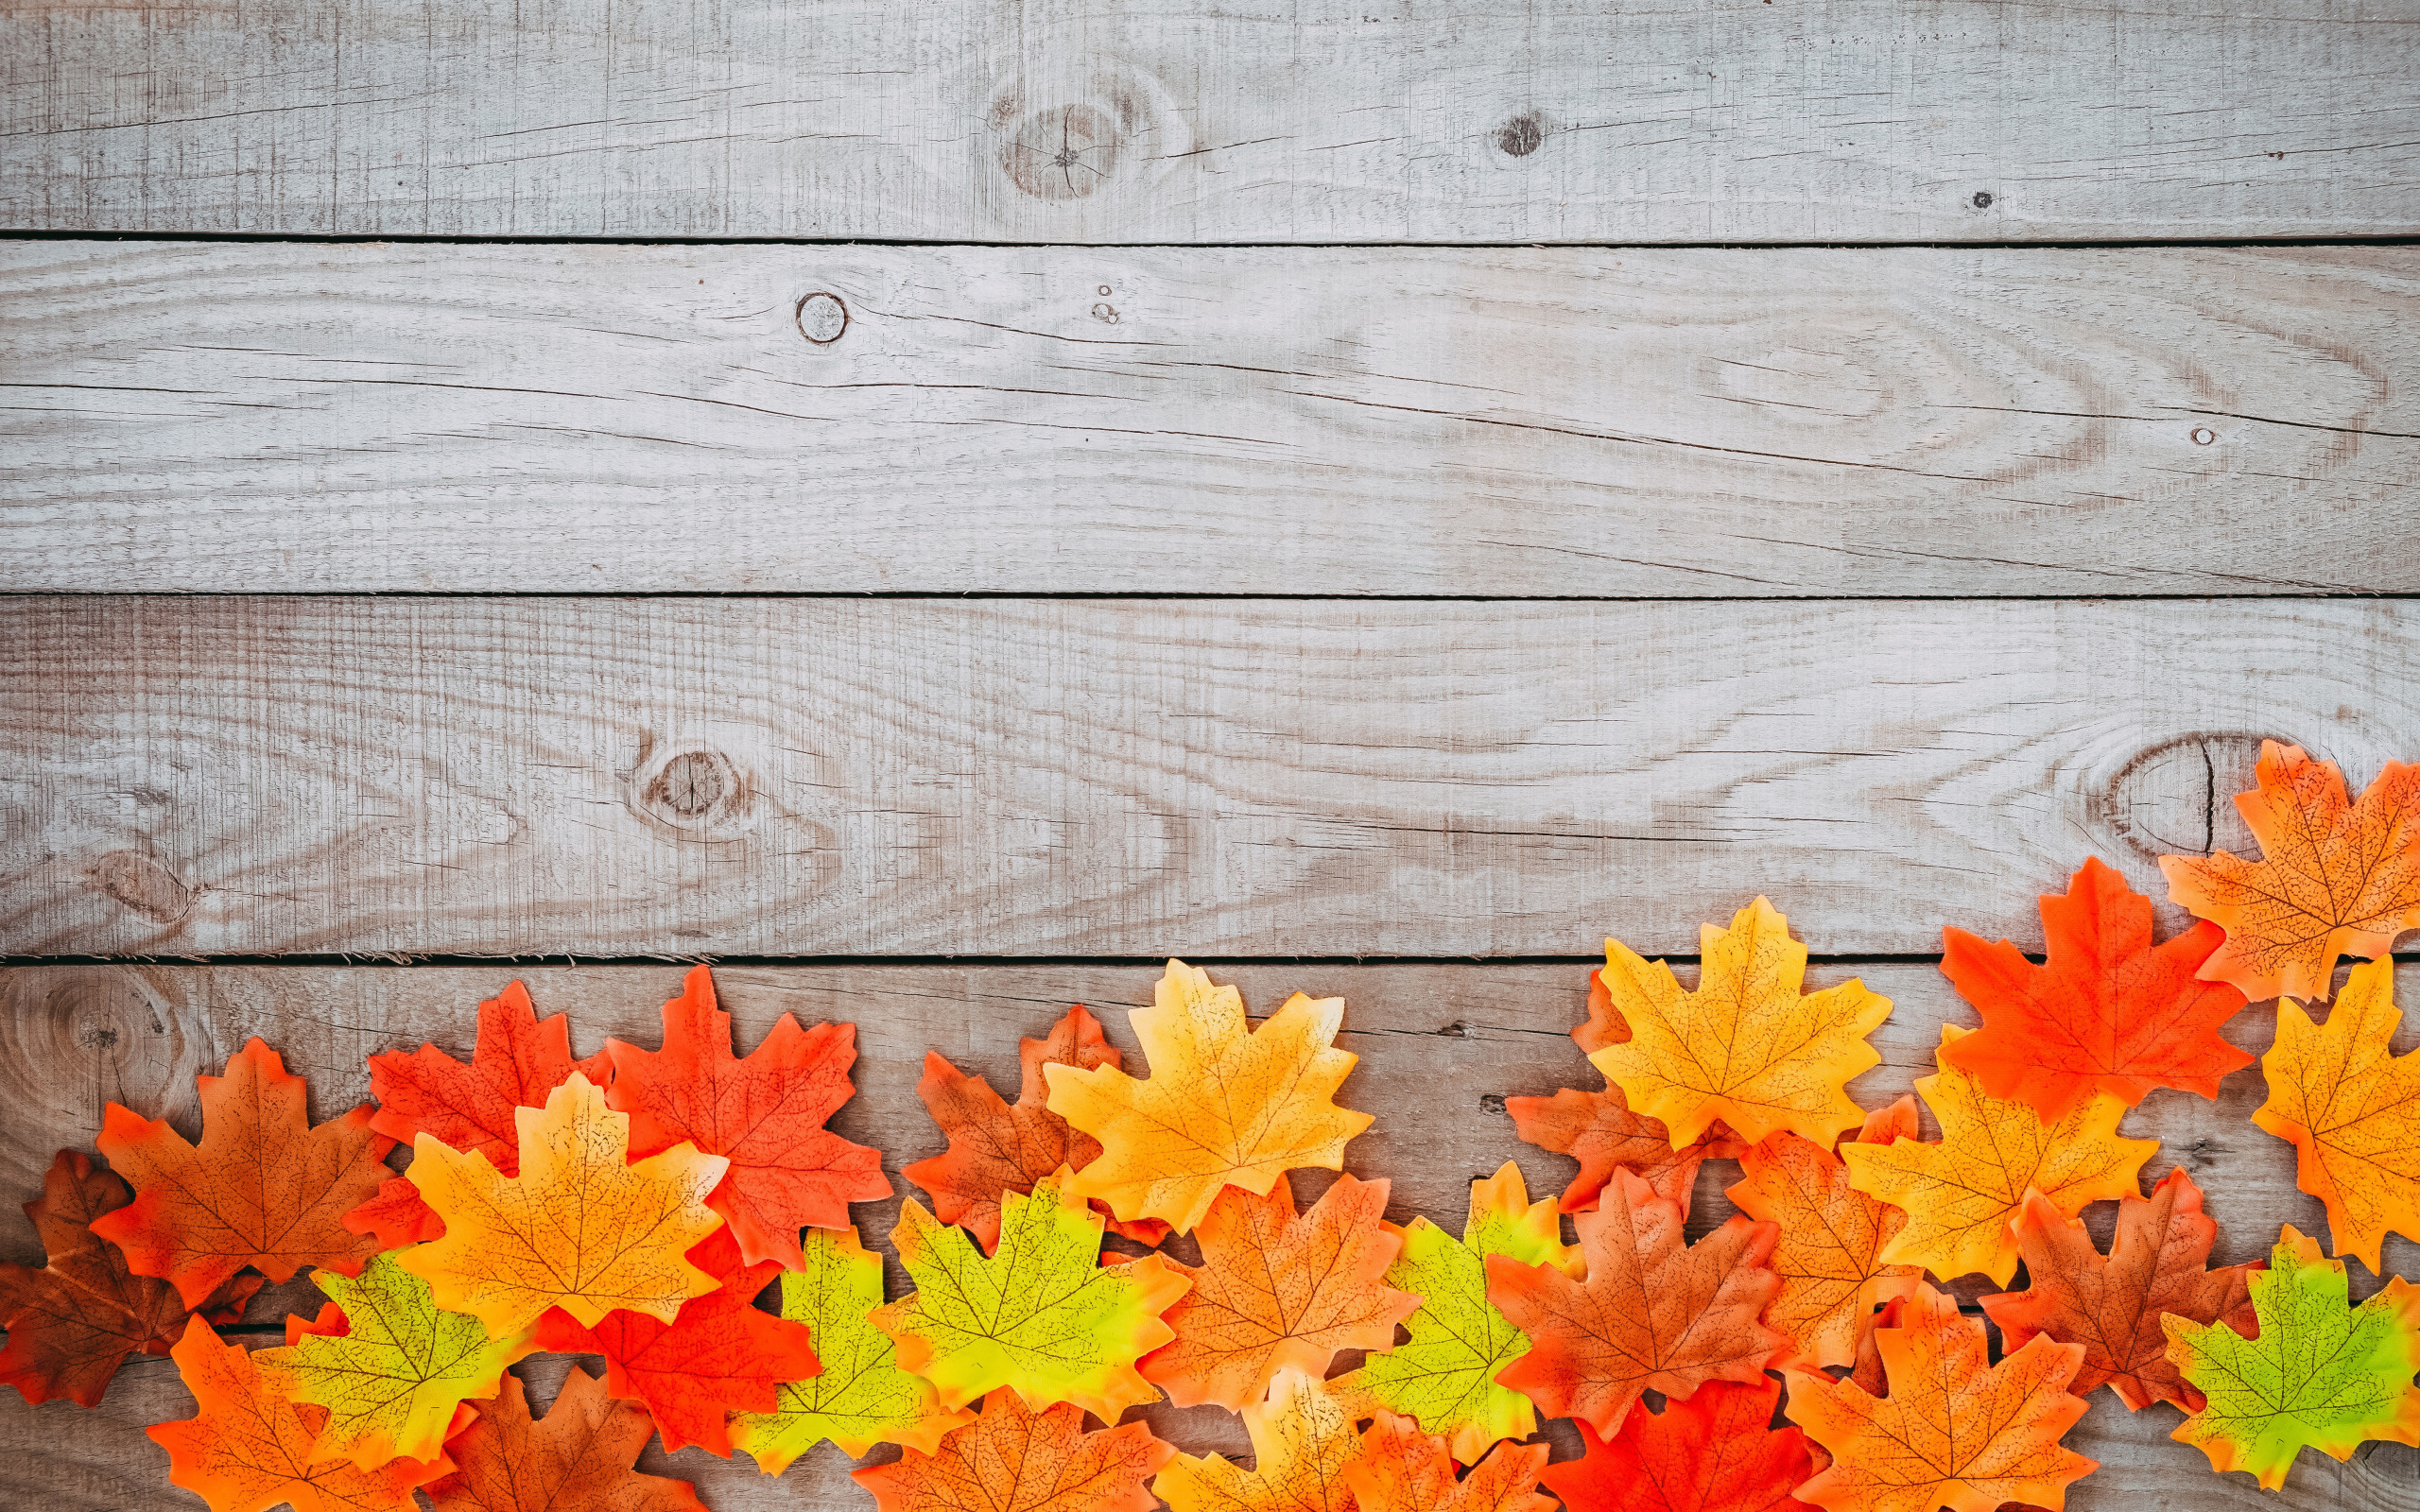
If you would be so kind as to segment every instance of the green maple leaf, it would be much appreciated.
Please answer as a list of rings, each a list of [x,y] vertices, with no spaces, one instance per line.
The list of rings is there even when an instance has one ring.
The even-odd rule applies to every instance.
[[[477,1318],[438,1308],[427,1281],[401,1267],[390,1251],[373,1256],[356,1280],[320,1268],[311,1278],[333,1303],[314,1324],[289,1318],[288,1346],[263,1351],[258,1358],[291,1381],[293,1400],[327,1407],[329,1417],[313,1451],[314,1464],[346,1458],[366,1470],[398,1458],[424,1461],[437,1458],[461,1402],[494,1397],[505,1367],[535,1351],[534,1328],[493,1340]]]
[[[2208,1400],[2171,1435],[2204,1449],[2217,1471],[2248,1470],[2268,1489],[2279,1488],[2299,1451],[2308,1445],[2343,1461],[2365,1440],[2420,1443],[2420,1289],[2396,1277],[2357,1307],[2351,1307],[2344,1262],[2325,1258],[2318,1243],[2285,1226],[2267,1270],[2247,1278],[2259,1332],[2250,1340],[2221,1322],[2202,1326],[2171,1314],[2162,1317],[2169,1359]]]
[[[807,1326],[822,1370],[807,1380],[778,1384],[775,1411],[736,1414],[731,1420],[730,1436],[735,1446],[752,1455],[765,1473],[778,1475],[815,1443],[827,1437],[851,1457],[862,1456],[877,1442],[899,1443],[931,1455],[945,1434],[976,1419],[968,1410],[943,1408],[931,1383],[898,1367],[891,1339],[873,1325],[868,1314],[884,1301],[881,1259],[861,1247],[855,1229],[808,1228],[802,1242],[803,1268],[781,1276],[781,1316]]]
[[[1493,1177],[1473,1182],[1468,1220],[1459,1241],[1423,1216],[1402,1229],[1403,1252],[1385,1275],[1385,1285],[1421,1296],[1423,1305],[1405,1321],[1410,1338],[1384,1354],[1372,1354],[1360,1369],[1334,1383],[1341,1390],[1359,1389],[1379,1404],[1415,1418],[1424,1432],[1447,1436],[1452,1456],[1464,1465],[1476,1463],[1499,1439],[1527,1437],[1537,1426],[1532,1403],[1523,1393],[1495,1383],[1496,1373],[1530,1350],[1531,1341],[1488,1300],[1486,1257],[1497,1253],[1526,1263],[1577,1270],[1579,1252],[1563,1246],[1554,1198],[1530,1203],[1518,1167],[1508,1161]]]
[[[871,1320],[896,1343],[899,1365],[933,1383],[944,1406],[960,1407],[1001,1386],[1012,1387],[1032,1412],[1069,1400],[1113,1424],[1127,1406],[1156,1400],[1160,1393],[1133,1368],[1140,1356],[1175,1336],[1160,1314],[1188,1289],[1188,1279],[1157,1254],[1123,1265],[1098,1263],[1103,1220],[1067,1188],[1064,1166],[1028,1194],[1004,1194],[997,1252],[988,1259],[965,1230],[942,1224],[911,1198],[891,1237],[919,1290],[873,1313]]]

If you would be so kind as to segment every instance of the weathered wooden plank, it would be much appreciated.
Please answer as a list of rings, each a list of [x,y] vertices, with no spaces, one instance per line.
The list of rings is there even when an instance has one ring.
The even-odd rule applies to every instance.
[[[0,482],[0,589],[22,591],[905,591],[1423,593],[1603,597],[2399,592],[2420,591],[2420,251],[2410,249],[1589,251],[101,244],[39,242],[0,248],[10,450]]]
[[[545,5],[200,0],[168,9],[71,4],[12,6],[0,26],[0,225],[34,230],[681,237],[898,237],[1077,243],[1188,241],[1818,241],[2407,234],[2420,227],[2413,11],[2335,0],[2230,8],[2167,0],[2100,11],[1951,0],[1915,14],[1882,0],[1646,9],[1568,0],[1489,11],[1443,3],[1213,8],[1176,0],[958,0],[920,7],[913,26],[868,0],[815,7],[555,0]]]
[[[15,954],[323,953],[852,954],[1576,954],[1612,933],[1649,952],[1692,953],[1699,926],[1769,892],[1821,954],[1932,953],[1944,923],[2035,939],[2034,899],[2097,850],[2157,896],[2156,852],[2246,843],[2224,797],[2246,786],[2257,735],[2290,738],[2343,762],[2356,783],[2420,748],[2419,629],[2407,604],[2345,601],[1483,603],[1224,600],[20,598],[0,602],[1,949]]]
[[[366,1096],[365,1054],[427,1040],[467,1055],[475,1001],[519,973],[544,1011],[568,1011],[582,1054],[611,1036],[654,1043],[656,1005],[678,989],[679,968],[510,968],[479,969],[60,967],[0,971],[0,1193],[33,1190],[52,1147],[89,1144],[107,1097],[195,1130],[192,1075],[258,1033],[313,1079],[315,1112],[323,1117]],[[1456,1219],[1469,1180],[1513,1158],[1538,1191],[1559,1187],[1573,1162],[1520,1144],[1492,1099],[1599,1082],[1562,1032],[1582,1015],[1582,971],[1575,966],[1301,966],[1215,968],[1264,1011],[1294,988],[1347,998],[1344,1044],[1362,1057],[1343,1098],[1379,1116],[1350,1150],[1350,1169],[1393,1181],[1392,1218]],[[741,1047],[753,1046],[782,1012],[858,1023],[857,1097],[834,1121],[850,1137],[883,1145],[890,1176],[941,1144],[912,1091],[925,1050],[939,1049],[1005,1090],[1014,1087],[1016,1037],[1039,1032],[1071,1001],[1092,1004],[1114,1040],[1133,1051],[1121,1008],[1149,1001],[1152,968],[988,966],[719,969],[716,977]],[[2195,1451],[2166,1438],[2177,1416],[2166,1408],[2133,1417],[2103,1400],[2070,1441],[2104,1465],[2069,1501],[2076,1509],[2278,1505],[2367,1511],[2420,1507],[2411,1452],[2386,1446],[2344,1467],[2306,1455],[2281,1502],[2264,1502],[2246,1477],[2213,1477]],[[0,1402],[0,1488],[29,1503],[71,1508],[185,1505],[164,1487],[164,1459],[135,1430],[190,1410],[164,1362],[136,1362],[96,1413]],[[2293,1150],[2247,1121],[2265,1092],[2256,1070],[2230,1078],[2217,1103],[2159,1091],[2128,1120],[2127,1132],[2164,1139],[2146,1178],[2186,1162],[2208,1190],[2224,1261],[2256,1256],[2280,1221],[2324,1232],[2320,1204],[2293,1189]],[[1885,1061],[1851,1086],[1860,1102],[1876,1107],[1927,1072],[1939,1022],[1975,1022],[1930,967],[1888,962],[1814,968],[1818,985],[1858,974],[1897,1005],[1876,1040]],[[794,1469],[780,1486],[692,1451],[648,1468],[695,1477],[717,1512],[786,1504],[860,1506],[843,1460],[828,1449]],[[1212,1409],[1176,1415],[1159,1408],[1159,1430],[1192,1452],[1241,1448],[1234,1420]],[[1737,1177],[1732,1162],[1712,1162],[1700,1182],[1691,1228],[1703,1232],[1727,1211],[1720,1189]],[[2230,1027],[2237,1043],[2264,1048],[2271,1016],[2256,1007]],[[855,1216],[878,1246],[896,1202],[858,1205]],[[0,1253],[29,1261],[36,1253],[23,1226],[6,1227]],[[2411,1273],[2420,1256],[2401,1239],[2388,1242],[2389,1269]],[[527,1367],[549,1395],[565,1364],[558,1360]],[[2104,1245],[2113,1206],[2102,1203],[2086,1214]],[[2398,972],[2403,993],[2420,991],[2418,963]],[[274,1301],[256,1308],[255,1323],[275,1322]],[[2356,1263],[2357,1292],[2377,1283]]]

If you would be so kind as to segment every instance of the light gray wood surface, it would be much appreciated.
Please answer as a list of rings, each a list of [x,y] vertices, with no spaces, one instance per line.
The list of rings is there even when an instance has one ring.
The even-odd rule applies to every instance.
[[[476,1001],[519,975],[543,1013],[569,1012],[576,1051],[592,1053],[608,1035],[650,1046],[658,1040],[657,1005],[678,992],[680,968],[475,968],[50,967],[0,970],[0,1196],[32,1193],[54,1147],[90,1147],[106,1099],[199,1133],[192,1078],[258,1034],[312,1080],[314,1117],[328,1117],[368,1096],[364,1056],[425,1040],[468,1057]],[[1391,1180],[1394,1221],[1421,1213],[1458,1228],[1470,1179],[1515,1159],[1534,1192],[1559,1191],[1574,1162],[1520,1143],[1495,1098],[1602,1084],[1564,1033],[1583,1015],[1584,968],[1575,965],[1212,966],[1263,1013],[1295,989],[1347,999],[1341,1045],[1361,1057],[1341,1099],[1378,1117],[1348,1151],[1348,1170]],[[743,1052],[784,1012],[858,1024],[857,1096],[833,1121],[845,1135],[884,1147],[889,1175],[942,1144],[913,1092],[924,1052],[937,1049],[1013,1096],[1016,1038],[1040,1034],[1069,1003],[1086,1002],[1142,1070],[1122,1009],[1149,1002],[1153,966],[719,968],[715,978]],[[2178,1415],[2166,1407],[2130,1416],[2104,1391],[2068,1442],[2104,1466],[2069,1496],[2074,1510],[2259,1506],[2369,1512],[2420,1507],[2419,1458],[2399,1446],[2375,1446],[2347,1467],[2307,1453],[2277,1500],[2241,1475],[2215,1477],[2198,1452],[2166,1437]],[[64,1509],[192,1505],[164,1486],[164,1455],[138,1436],[140,1426],[191,1411],[167,1362],[136,1361],[96,1412],[0,1399],[0,1490]],[[2248,1122],[2266,1091],[2256,1067],[2230,1077],[2216,1103],[2161,1091],[2127,1118],[2124,1133],[2164,1141],[2144,1170],[2146,1182],[2183,1163],[2204,1187],[2221,1229],[2218,1263],[2260,1256],[2283,1222],[2324,1234],[2324,1209],[2293,1187],[2293,1149]],[[1857,976],[1893,1000],[1894,1014],[1874,1037],[1884,1061],[1850,1085],[1859,1103],[1877,1107],[1929,1072],[1940,1022],[1977,1022],[1930,965],[1884,962],[1814,967],[1811,986]],[[826,1445],[776,1483],[693,1450],[646,1468],[695,1478],[715,1512],[792,1505],[862,1506],[844,1460]],[[1215,1408],[1178,1413],[1152,1411],[1156,1429],[1191,1452],[1243,1449],[1236,1419]],[[1736,1164],[1720,1160],[1701,1174],[1690,1228],[1700,1234],[1724,1216]],[[311,1305],[300,1281],[256,1302],[249,1322],[265,1331]],[[2265,1050],[2274,1020],[2258,1005],[2229,1024],[2230,1040]],[[869,1241],[884,1248],[896,1200],[853,1210]],[[0,1256],[37,1258],[28,1226],[0,1224]],[[2390,1271],[2412,1269],[2412,1246],[2391,1238],[2384,1257]],[[2085,1214],[2104,1248],[2115,1205],[2101,1203]],[[524,1366],[550,1396],[564,1361]],[[2420,964],[2397,971],[2403,1001],[2420,1001]],[[1304,1200],[1325,1185],[1323,1172],[1297,1180]],[[2377,1282],[2354,1262],[2357,1295]]]
[[[0,589],[22,591],[981,592],[1674,596],[2420,592],[2420,251],[2411,248],[1653,250],[407,246],[36,242],[1,247]]]
[[[799,7],[761,0],[406,3],[200,0],[155,8],[62,2],[12,5],[0,33],[0,221],[9,229],[501,236],[922,238],[1074,243],[1236,241],[1729,242],[2408,234],[2420,228],[2420,69],[2410,1],[2292,0],[2256,8],[2155,0],[2120,9],[1944,0],[1914,12],[1885,0],[1649,7],[1570,0],[1485,9],[1439,0],[1236,8],[1156,0],[938,0],[907,15],[872,0]]]
[[[2405,603],[2348,601],[1560,603],[1224,600],[21,598],[0,601],[0,949],[11,954],[941,954],[1564,955],[1592,952],[1608,932],[1647,952],[1693,952],[1699,927],[1769,893],[1819,954],[1932,953],[1944,923],[2037,939],[2033,899],[2097,852],[2158,897],[2157,853],[2249,844],[2232,809],[2263,735],[2341,761],[2356,786],[2420,747],[2419,628]]]

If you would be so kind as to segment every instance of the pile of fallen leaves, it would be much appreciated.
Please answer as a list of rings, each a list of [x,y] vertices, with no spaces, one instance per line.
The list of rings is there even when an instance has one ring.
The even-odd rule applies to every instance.
[[[1915,1097],[1868,1110],[1847,1094],[1892,1005],[1856,981],[1804,993],[1806,953],[1764,898],[1703,935],[1696,987],[1611,940],[1576,1040],[1609,1085],[1507,1103],[1522,1138],[1579,1160],[1568,1190],[1532,1202],[1512,1163],[1474,1183],[1461,1230],[1384,1221],[1389,1183],[1340,1176],[1305,1209],[1287,1173],[1334,1169],[1370,1119],[1333,1101],[1357,1057],[1333,1046],[1344,1005],[1297,995],[1255,1028],[1236,990],[1176,961],[1131,1023],[1150,1074],[1135,1077],[1080,1006],[1025,1045],[1015,1103],[932,1054],[919,1090],[949,1145],[904,1173],[934,1204],[908,1200],[890,1238],[913,1288],[892,1300],[847,1207],[890,1194],[878,1154],[823,1127],[853,1091],[854,1028],[781,1021],[742,1058],[703,967],[664,1011],[664,1042],[574,1060],[563,1018],[540,1019],[518,983],[483,1006],[469,1064],[431,1047],[372,1057],[372,1107],[312,1127],[302,1081],[256,1039],[201,1084],[201,1142],[112,1104],[99,1143],[111,1169],[61,1151],[31,1214],[50,1264],[0,1270],[0,1381],[92,1407],[131,1351],[172,1354],[198,1411],[152,1429],[180,1485],[221,1511],[376,1509],[696,1508],[690,1486],[632,1469],[649,1436],[783,1470],[820,1441],[899,1457],[855,1472],[885,1512],[1550,1512],[1557,1496],[1577,1512],[2052,1507],[2096,1465],[2060,1442],[2104,1384],[2131,1411],[2168,1401],[2187,1415],[2173,1435],[2273,1488],[2305,1446],[2345,1459],[2364,1440],[2420,1441],[2420,1291],[2397,1278],[2354,1307],[2343,1262],[2287,1227],[2266,1263],[2210,1267],[2216,1226],[2182,1168],[2140,1192],[2153,1141],[2120,1138],[2120,1120],[2154,1088],[2208,1096],[2252,1059],[2217,1032],[2249,1000],[2280,998],[2259,1126],[2300,1146],[2300,1185],[2325,1201],[2334,1249],[2377,1269],[2386,1232],[2420,1236],[2420,1057],[2394,1057],[2391,943],[2420,921],[2420,769],[2391,765],[2356,803],[2334,766],[2271,744],[2241,806],[2264,854],[2164,858],[2172,895],[2204,921],[2155,945],[2151,904],[2096,860],[2042,904],[2046,960],[1949,929],[1942,968],[1983,1023],[1942,1029],[1935,1074],[1915,1083],[1941,1138],[1924,1141]],[[1253,1464],[1182,1454],[1126,1413],[1161,1398],[1240,1413]],[[257,1353],[219,1337],[261,1288],[308,1269],[326,1303]],[[1738,1161],[1733,1213],[1692,1246],[1683,1232],[1697,1170],[1710,1158]],[[540,1350],[602,1357],[602,1379],[574,1368],[541,1418],[508,1367]],[[1933,1284],[1977,1274],[2004,1289],[2023,1265],[2028,1286],[1981,1298],[2002,1346]],[[1189,1233],[1200,1263],[1102,1251],[1106,1232],[1150,1246]],[[1550,1465],[1540,1417],[1575,1418],[1585,1455]],[[2342,954],[2364,956],[2320,1023],[2293,1001],[2325,993]],[[2100,1253],[2078,1214],[2117,1199],[2115,1243]]]

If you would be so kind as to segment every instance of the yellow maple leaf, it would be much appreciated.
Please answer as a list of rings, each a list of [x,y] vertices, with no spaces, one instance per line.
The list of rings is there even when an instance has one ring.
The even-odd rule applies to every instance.
[[[701,1155],[687,1142],[636,1162],[627,1161],[631,1116],[607,1108],[602,1092],[577,1072],[548,1095],[544,1108],[515,1110],[520,1174],[504,1177],[481,1152],[459,1153],[426,1132],[418,1136],[407,1177],[446,1225],[443,1237],[401,1251],[399,1264],[428,1281],[438,1307],[476,1316],[497,1339],[529,1327],[551,1307],[561,1307],[586,1327],[615,1308],[642,1312],[670,1325],[685,1299],[717,1290],[718,1280],[685,1260],[683,1253],[724,1221],[704,1203],[730,1163],[724,1157]]]
[[[1132,1010],[1130,1020],[1152,1073],[1139,1081],[1115,1066],[1047,1065],[1049,1109],[1100,1143],[1103,1153],[1074,1175],[1068,1193],[1105,1201],[1121,1222],[1156,1217],[1185,1232],[1199,1223],[1225,1184],[1265,1196],[1284,1171],[1307,1165],[1340,1171],[1345,1143],[1369,1125],[1371,1115],[1336,1107],[1331,1098],[1358,1057],[1331,1046],[1341,1021],[1343,1001],[1294,995],[1255,1031],[1249,1027],[1238,989],[1212,984],[1206,972],[1172,959],[1156,988],[1153,1006]]]
[[[1855,1143],[1840,1147],[1854,1189],[1905,1210],[1908,1222],[1879,1253],[1883,1263],[1923,1265],[1943,1280],[1979,1271],[2006,1287],[2020,1259],[2013,1225],[2030,1187],[2071,1219],[2092,1201],[2138,1194],[2138,1172],[2160,1142],[2118,1138],[2115,1129],[2127,1106],[2112,1093],[2096,1092],[2047,1127],[2031,1103],[1988,1097],[1978,1075],[1952,1066],[1944,1051],[1969,1031],[1944,1023],[1936,1075],[1917,1079],[1914,1087],[1942,1127],[1943,1141],[1931,1143],[1902,1136],[1886,1144]]]
[[[1254,1456],[1250,1470],[1215,1453],[1197,1457],[1180,1453],[1158,1474],[1153,1488],[1173,1512],[1356,1512],[1357,1499],[1343,1472],[1361,1453],[1362,1442],[1354,1421],[1374,1409],[1316,1378],[1288,1367],[1277,1370],[1266,1399],[1244,1407],[1241,1416]]]
[[[2379,1271],[2381,1240],[2389,1230],[2420,1238],[2420,1052],[2394,1058],[2389,1046],[2403,1019],[2393,999],[2393,957],[2383,957],[2354,968],[2322,1026],[2289,998],[2278,1001],[2275,1041],[2261,1062],[2271,1095],[2252,1116],[2260,1128],[2298,1145],[2297,1186],[2325,1202],[2335,1254],[2358,1256],[2374,1273]]]
[[[1858,1125],[1866,1115],[1845,1093],[1845,1082],[1879,1063],[1880,1056],[1864,1039],[1892,1012],[1892,1002],[1854,980],[1802,997],[1807,950],[1789,936],[1786,918],[1760,896],[1723,930],[1702,924],[1700,988],[1685,992],[1665,962],[1649,963],[1616,940],[1606,940],[1607,963],[1600,977],[1631,1037],[1593,1051],[1589,1059],[1623,1091],[1632,1111],[1665,1123],[1673,1149],[1685,1147],[1720,1120],[1752,1143],[1784,1128],[1828,1148],[1842,1131]]]

